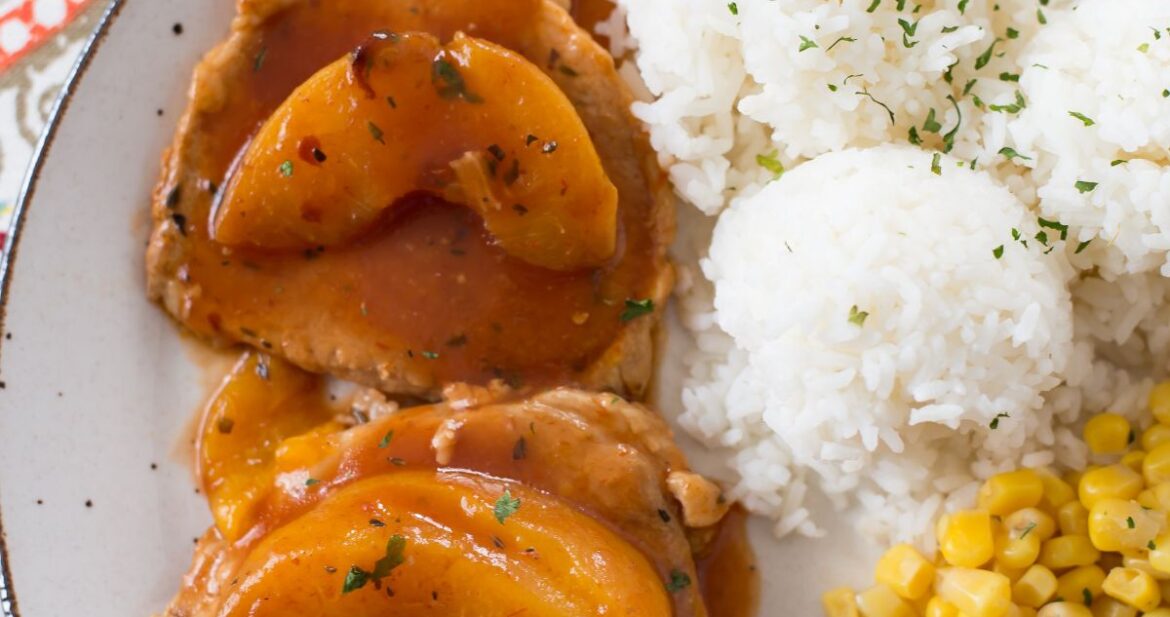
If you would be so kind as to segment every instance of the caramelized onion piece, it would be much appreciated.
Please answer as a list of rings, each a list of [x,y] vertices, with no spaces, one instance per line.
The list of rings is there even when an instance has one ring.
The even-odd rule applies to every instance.
[[[266,122],[238,160],[212,220],[213,238],[220,243],[279,249],[301,249],[342,244],[368,231],[398,199],[415,191],[430,191],[477,211],[500,246],[512,256],[551,270],[572,270],[601,265],[615,253],[617,190],[607,177],[585,127],[570,102],[551,79],[524,58],[487,41],[459,35],[445,47],[429,34],[413,33],[399,35],[379,33],[350,57],[323,69],[297,89]]]

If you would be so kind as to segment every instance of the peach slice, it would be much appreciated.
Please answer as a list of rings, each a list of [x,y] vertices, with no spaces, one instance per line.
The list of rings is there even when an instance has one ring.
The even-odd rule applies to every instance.
[[[444,47],[432,35],[377,33],[355,53],[323,69],[298,88],[262,126],[237,161],[212,218],[212,237],[222,244],[290,250],[345,244],[369,232],[402,196],[426,190],[477,212],[500,247],[512,256],[544,268],[565,271],[600,266],[616,252],[617,192],[605,173],[586,129],[571,103],[550,78],[521,56],[487,41],[460,35]]]
[[[549,615],[578,616],[612,614],[667,617],[673,613],[667,589],[645,556],[607,527],[559,499],[519,484],[467,472],[403,472],[360,480],[336,491],[311,511],[269,534],[250,550],[215,614],[223,616],[311,615],[349,617],[384,615]]]

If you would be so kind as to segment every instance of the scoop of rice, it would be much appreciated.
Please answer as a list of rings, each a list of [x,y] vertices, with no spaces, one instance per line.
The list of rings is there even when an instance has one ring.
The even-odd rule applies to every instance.
[[[1022,156],[1016,163],[1032,168],[1041,212],[1070,225],[1079,242],[1089,242],[1072,260],[1082,267],[1096,267],[1099,275],[1109,280],[1125,274],[1159,271],[1170,276],[1170,3],[1163,0],[1085,0],[1075,10],[1051,12],[1048,25],[1037,33],[1018,62],[1024,68],[1019,84],[1028,106],[1008,125],[1008,140]]]
[[[801,493],[800,469],[813,469],[830,496],[861,488],[871,497],[910,508],[926,503],[933,510],[916,514],[927,522],[941,504],[940,498],[1007,464],[1049,464],[1056,438],[1042,395],[1059,384],[1072,352],[1072,309],[1059,256],[1039,243],[1012,242],[1013,229],[1025,240],[1042,231],[1024,205],[984,173],[971,171],[963,162],[915,148],[885,146],[824,155],[789,172],[753,196],[737,200],[720,216],[704,271],[714,285],[717,324],[734,339],[734,348],[687,392],[684,425],[716,445],[738,449],[732,462],[741,479],[734,493],[751,507],[780,518],[782,532],[797,528],[809,533],[807,512],[791,507],[793,487]],[[916,525],[895,526],[903,534]]]
[[[676,188],[684,198],[707,213],[716,213],[731,197],[750,194],[771,180],[778,164],[788,168],[808,158],[848,147],[866,147],[886,142],[916,143],[943,149],[964,160],[992,164],[996,151],[984,148],[981,134],[1003,135],[1007,114],[983,114],[988,105],[1010,105],[1015,99],[1016,55],[1040,24],[1042,16],[1067,0],[1049,0],[1040,8],[1034,0],[949,0],[942,2],[847,0],[741,0],[731,3],[702,0],[618,0],[628,14],[629,31],[638,44],[637,63],[642,79],[658,100],[635,106],[635,113],[649,125],[653,145],[664,157]]]

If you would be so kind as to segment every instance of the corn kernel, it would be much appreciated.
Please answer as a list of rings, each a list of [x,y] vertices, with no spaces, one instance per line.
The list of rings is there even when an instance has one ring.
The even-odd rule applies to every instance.
[[[1020,534],[1015,534],[1006,529],[1001,528],[995,532],[995,556],[996,564],[1011,569],[1022,569],[1031,566],[1038,558],[1041,545],[1041,541],[1039,537],[1030,533]]]
[[[1109,413],[1102,413],[1091,418],[1085,425],[1083,432],[1084,441],[1092,452],[1098,454],[1120,454],[1124,452],[1130,443],[1132,435],[1129,421],[1120,415]]]
[[[1133,450],[1126,453],[1120,458],[1120,463],[1129,467],[1135,471],[1140,473],[1142,470],[1142,464],[1146,455],[1145,450]]]
[[[858,609],[863,617],[914,617],[914,609],[891,588],[885,585],[878,584],[861,593],[857,598]]]
[[[1133,499],[1143,490],[1142,476],[1125,465],[1114,464],[1085,473],[1080,482],[1078,489],[1079,499],[1084,506],[1091,509],[1096,502],[1105,499]]]
[[[1028,607],[1015,606],[1015,617],[1036,617],[1037,613],[1036,609]]]
[[[1065,535],[1088,535],[1088,519],[1089,513],[1087,508],[1081,502],[1073,501],[1066,504],[1059,509],[1057,515],[1061,533]]]
[[[1089,520],[1089,535],[1095,547],[1102,551],[1133,551],[1146,549],[1151,541],[1161,533],[1166,520],[1165,515],[1155,510],[1147,510],[1134,500],[1106,499],[1098,502],[1091,508]]]
[[[901,544],[895,546],[885,553],[878,562],[875,572],[875,580],[890,587],[902,597],[911,600],[920,598],[929,590],[934,578],[934,565],[908,544]]]
[[[1011,609],[1011,584],[1006,576],[984,570],[957,567],[938,570],[936,585],[937,594],[946,601],[952,604],[966,617],[1005,617]]]
[[[1006,577],[1014,584],[1026,571],[1026,567],[1016,568],[1005,566],[1004,564],[994,562],[990,570],[995,573],[1000,574]]]
[[[1152,389],[1149,395],[1148,402],[1150,410],[1159,423],[1170,424],[1170,382],[1165,382],[1157,385]]]
[[[990,515],[986,510],[958,511],[950,515],[939,539],[940,552],[948,563],[956,566],[972,568],[982,565],[991,559],[994,553],[994,545]]]
[[[1107,596],[1102,596],[1094,601],[1092,605],[1091,610],[1093,617],[1137,617],[1137,610],[1132,607]]]
[[[1170,510],[1170,482],[1165,482],[1153,486],[1148,489],[1153,493],[1158,505],[1152,508],[1165,511]]]
[[[1058,577],[1056,597],[1068,601],[1081,603],[1088,607],[1094,599],[1102,595],[1102,585],[1106,577],[1106,572],[1096,565],[1088,565],[1076,568]]]
[[[1170,617],[1170,608],[1159,608],[1154,610],[1145,612],[1143,613],[1143,617]]]
[[[1158,496],[1153,489],[1146,489],[1141,491],[1135,499],[1140,506],[1150,509],[1155,509],[1160,507]]]
[[[1057,578],[1047,567],[1033,564],[1013,586],[1012,592],[1013,602],[1020,605],[1037,608],[1049,601],[1057,592]]]
[[[1148,556],[1151,552],[1129,554],[1124,556],[1121,564],[1113,567],[1128,567],[1143,571],[1151,575],[1155,580],[1162,581],[1170,580],[1170,574],[1160,571],[1152,566]],[[1111,571],[1112,567],[1107,568],[1102,567]]]
[[[1037,617],[1093,617],[1089,608],[1080,603],[1063,601],[1048,604],[1041,608],[1037,613]]]
[[[1147,573],[1136,569],[1123,567],[1113,569],[1106,578],[1103,585],[1104,592],[1111,597],[1143,611],[1148,611],[1158,607],[1161,602],[1161,591],[1156,581]]]
[[[1147,558],[1150,565],[1154,570],[1166,575],[1170,575],[1170,534],[1166,534],[1158,537],[1148,546],[1148,554]]]
[[[1143,467],[1142,472],[1147,484],[1152,486],[1170,481],[1170,443],[1165,443],[1155,448],[1147,451],[1147,454],[1143,462]]]
[[[1095,548],[1087,535],[1065,535],[1048,540],[1042,546],[1038,562],[1043,565],[1053,570],[1061,570],[1073,567],[1091,565],[1100,558],[1100,552]]]
[[[825,617],[859,617],[856,594],[852,588],[842,587],[825,592],[822,596],[822,603],[824,610]]]
[[[955,606],[944,600],[939,596],[933,596],[928,603],[924,611],[924,617],[961,617],[959,611]]]
[[[1143,432],[1140,441],[1142,449],[1149,451],[1154,449],[1158,446],[1170,442],[1170,426],[1163,424],[1154,424]]]
[[[1056,522],[1052,516],[1036,507],[1031,507],[1016,511],[1004,518],[1002,526],[1016,537],[1025,537],[1029,535],[1034,535],[1042,541],[1050,539],[1056,533]]]
[[[1076,499],[1075,485],[1071,485],[1049,471],[1038,471],[1039,475],[1044,487],[1044,491],[1040,505],[1050,512],[1055,513],[1062,506]]]
[[[978,508],[988,510],[992,515],[1003,516],[1022,508],[1032,507],[1040,503],[1045,488],[1038,473],[1028,469],[997,474],[986,481],[980,489],[978,496]]]

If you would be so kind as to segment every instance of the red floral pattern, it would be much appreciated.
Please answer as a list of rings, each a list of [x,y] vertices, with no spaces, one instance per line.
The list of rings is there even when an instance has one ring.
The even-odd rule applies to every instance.
[[[68,24],[92,0],[10,0],[4,1],[0,0],[0,6],[4,11],[0,16],[0,71],[6,70],[23,55],[35,48]]]

